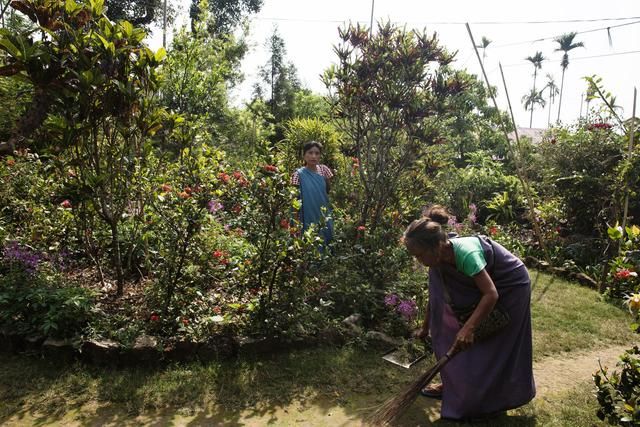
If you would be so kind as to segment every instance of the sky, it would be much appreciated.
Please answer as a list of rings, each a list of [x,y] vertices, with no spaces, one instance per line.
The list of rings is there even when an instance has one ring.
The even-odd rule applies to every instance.
[[[373,22],[389,20],[408,29],[426,29],[428,33],[436,32],[442,44],[449,50],[458,52],[454,66],[482,77],[480,66],[465,26],[468,22],[477,45],[483,36],[491,40],[484,63],[490,84],[498,87],[498,107],[507,111],[508,105],[499,67],[501,63],[516,123],[521,127],[529,127],[530,114],[522,105],[521,98],[530,91],[533,83],[533,65],[525,59],[540,50],[546,59],[538,73],[538,88],[546,82],[546,75],[551,74],[560,87],[562,52],[554,52],[558,45],[552,38],[568,32],[578,32],[574,42],[583,42],[585,47],[569,51],[569,65],[565,74],[564,89],[560,120],[569,125],[586,113],[586,102],[580,100],[587,88],[583,76],[598,75],[607,91],[616,96],[616,103],[622,107],[624,118],[632,115],[634,87],[640,88],[640,0],[539,0],[532,2],[489,0],[483,2],[465,0],[436,2],[421,0],[265,0],[261,12],[251,16],[249,37],[250,51],[242,63],[245,80],[232,94],[232,102],[239,106],[250,99],[252,86],[257,80],[258,67],[267,61],[265,42],[276,27],[285,44],[288,60],[296,66],[299,77],[304,86],[321,95],[327,94],[319,75],[337,59],[332,47],[339,43],[338,26],[358,22],[369,26],[373,2]],[[534,111],[532,127],[547,127],[549,114],[547,108]],[[557,119],[557,99],[551,114],[552,123]],[[159,47],[157,34],[150,41],[151,47]]]

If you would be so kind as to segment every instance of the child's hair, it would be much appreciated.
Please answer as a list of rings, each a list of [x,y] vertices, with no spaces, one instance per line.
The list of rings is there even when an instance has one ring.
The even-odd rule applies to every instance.
[[[304,144],[302,150],[303,157],[305,153],[311,149],[315,147],[319,149],[322,153],[323,148],[322,144],[320,142],[314,141],[309,141]]]
[[[440,243],[447,241],[447,233],[444,229],[444,225],[448,224],[449,216],[447,209],[440,205],[434,205],[424,210],[422,218],[415,220],[408,226],[403,235],[402,239],[405,244],[409,241],[425,249],[431,250],[436,248]]]

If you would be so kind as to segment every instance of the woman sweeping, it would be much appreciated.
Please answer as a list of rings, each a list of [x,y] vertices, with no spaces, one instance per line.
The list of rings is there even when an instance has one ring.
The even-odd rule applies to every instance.
[[[328,195],[330,186],[330,180],[333,176],[332,172],[326,165],[320,164],[320,160],[322,152],[322,146],[319,142],[313,141],[309,141],[303,147],[303,154],[304,166],[296,170],[293,175],[291,181],[293,185],[299,186],[302,203],[302,207],[300,213],[300,220],[303,225],[303,230],[307,229],[313,224],[323,224],[324,226],[318,231],[323,238],[326,245],[332,238],[333,230],[333,225]]]
[[[521,406],[532,400],[535,395],[535,387],[532,369],[532,341],[530,307],[530,278],[523,262],[497,243],[481,237],[462,237],[449,239],[443,227],[450,217],[442,206],[432,206],[423,218],[413,221],[405,231],[403,240],[410,254],[429,269],[429,300],[422,329],[416,332],[419,337],[431,336],[435,354],[438,359],[452,347],[461,350],[441,371],[442,384],[431,385],[422,390],[424,396],[442,399],[441,418],[460,420],[484,419],[499,415],[507,410]],[[505,311],[509,319],[508,324],[496,334],[480,342],[475,342],[476,327],[496,309]],[[465,320],[460,314],[465,306],[470,317]]]

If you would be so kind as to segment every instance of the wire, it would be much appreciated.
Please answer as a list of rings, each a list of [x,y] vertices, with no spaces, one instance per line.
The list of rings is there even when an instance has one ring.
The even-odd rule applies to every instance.
[[[516,42],[499,45],[493,46],[493,48],[499,48],[517,45],[533,43],[548,40],[552,40],[558,37],[556,36],[551,36],[549,37],[541,38],[533,40]],[[609,31],[610,29],[630,25],[638,24],[640,21],[632,22],[611,26],[604,27],[582,31],[576,32],[576,35],[605,30]]]
[[[605,57],[624,55],[631,54],[640,53],[640,50],[636,50],[634,51],[630,51],[614,53],[597,55],[578,57],[571,58],[571,61],[590,59]],[[520,66],[531,65],[528,63],[520,62],[522,63],[503,64],[503,67],[516,67]]]
[[[407,24],[436,25],[458,25],[467,23],[475,25],[510,25],[533,24],[575,23],[586,22],[618,21],[636,19],[640,19],[640,16],[632,17],[603,18],[585,19],[551,20],[529,21],[476,21],[472,22],[458,21],[390,21],[394,23]],[[344,19],[340,20],[325,20],[317,19],[295,18],[259,17],[255,17],[251,20],[266,21],[291,22],[322,23],[338,23],[351,22],[365,24],[370,24],[370,21]]]

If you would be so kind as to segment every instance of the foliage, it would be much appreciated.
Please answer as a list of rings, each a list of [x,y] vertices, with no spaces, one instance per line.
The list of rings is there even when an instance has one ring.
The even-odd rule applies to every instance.
[[[597,388],[596,394],[600,407],[596,413],[599,419],[608,421],[612,425],[631,426],[640,424],[640,409],[639,405],[640,389],[640,348],[636,345],[621,355],[617,367],[621,370],[609,373],[606,367],[601,367],[599,371],[594,374],[594,380]]]
[[[607,281],[606,294],[612,298],[621,299],[628,295],[640,291],[640,282],[637,271],[640,270],[640,229],[635,225],[623,228],[616,223],[614,226],[608,228],[608,236],[619,249],[618,255],[609,262],[609,270],[607,276]]]
[[[574,232],[587,235],[603,235],[603,224],[607,221],[614,221],[619,210],[619,200],[617,196],[617,179],[616,168],[622,158],[622,142],[620,136],[609,129],[592,129],[580,127],[573,130],[562,128],[555,130],[551,138],[542,142],[539,153],[544,161],[540,162],[543,172],[542,191],[550,195],[561,197],[566,210],[567,226]]]
[[[51,3],[43,10],[33,1],[13,2],[46,32],[50,40],[31,41],[30,34],[2,33],[2,47],[9,54],[11,71],[33,84],[35,88],[34,102],[43,100],[41,115],[46,116],[50,105],[64,106],[51,117],[49,126],[57,132],[58,140],[64,148],[71,147],[69,167],[79,168],[70,184],[74,187],[76,197],[69,204],[78,206],[81,214],[98,216],[110,227],[112,257],[118,280],[118,293],[122,294],[124,282],[120,244],[121,236],[120,223],[133,198],[141,194],[135,191],[144,175],[141,168],[147,153],[147,138],[155,133],[160,126],[158,114],[150,100],[156,85],[155,69],[164,57],[163,49],[154,54],[142,42],[145,33],[125,21],[114,24],[102,15],[103,9],[102,2],[96,0],[83,5],[72,1],[64,3]]]
[[[262,6],[263,0],[210,0],[204,3],[199,0],[191,0],[190,16],[192,21],[192,27],[195,27],[196,23],[200,20],[203,9],[203,4],[209,9],[214,19],[208,24],[207,28],[210,33],[216,37],[232,33],[235,28],[250,14],[254,13],[258,13]]]
[[[0,260],[0,325],[12,332],[24,335],[35,334],[40,336],[63,337],[72,337],[82,332],[92,318],[92,311],[94,303],[92,292],[84,288],[66,285],[62,286],[62,278],[55,270],[56,259],[12,241],[4,246]]]
[[[162,22],[162,0],[105,0],[106,14],[113,21],[126,20],[137,26],[146,26],[154,22]]]
[[[200,19],[189,33],[184,26],[175,33],[171,47],[161,68],[160,79],[161,102],[169,111],[181,114],[199,130],[199,137],[205,142],[221,147],[235,148],[239,142],[233,132],[228,132],[227,123],[233,119],[233,114],[229,107],[227,90],[240,80],[239,64],[246,51],[246,46],[243,40],[236,40],[233,36],[213,37],[206,30],[206,23],[212,20],[211,14],[205,8]],[[165,140],[165,148],[177,152],[180,148],[169,146]]]
[[[255,86],[254,90],[256,98],[265,100],[265,104],[269,107],[273,124],[275,128],[275,133],[272,143],[283,139],[285,121],[294,117],[296,95],[301,89],[295,66],[286,60],[286,48],[283,40],[275,28],[272,34],[267,41],[266,45],[269,55],[267,62],[259,68],[258,76],[262,79]]]
[[[443,108],[444,99],[464,90],[464,85],[455,74],[448,74],[446,70],[453,57],[440,46],[437,37],[404,30],[387,23],[379,27],[371,38],[367,28],[350,26],[340,30],[341,45],[335,48],[339,62],[324,73],[323,80],[330,92],[330,103],[337,126],[346,136],[345,154],[357,158],[359,163],[358,173],[362,188],[355,205],[359,207],[360,222],[374,229],[380,225],[384,210],[395,202],[395,193],[405,171],[413,165],[423,148],[435,142],[443,115],[447,110]]]
[[[294,119],[287,122],[284,134],[284,139],[278,143],[277,147],[279,148],[282,159],[282,163],[287,171],[293,171],[302,165],[302,149],[305,143],[312,141],[318,141],[323,145],[322,156],[322,163],[334,170],[338,168],[341,157],[339,150],[339,135],[331,124],[318,119]]]

